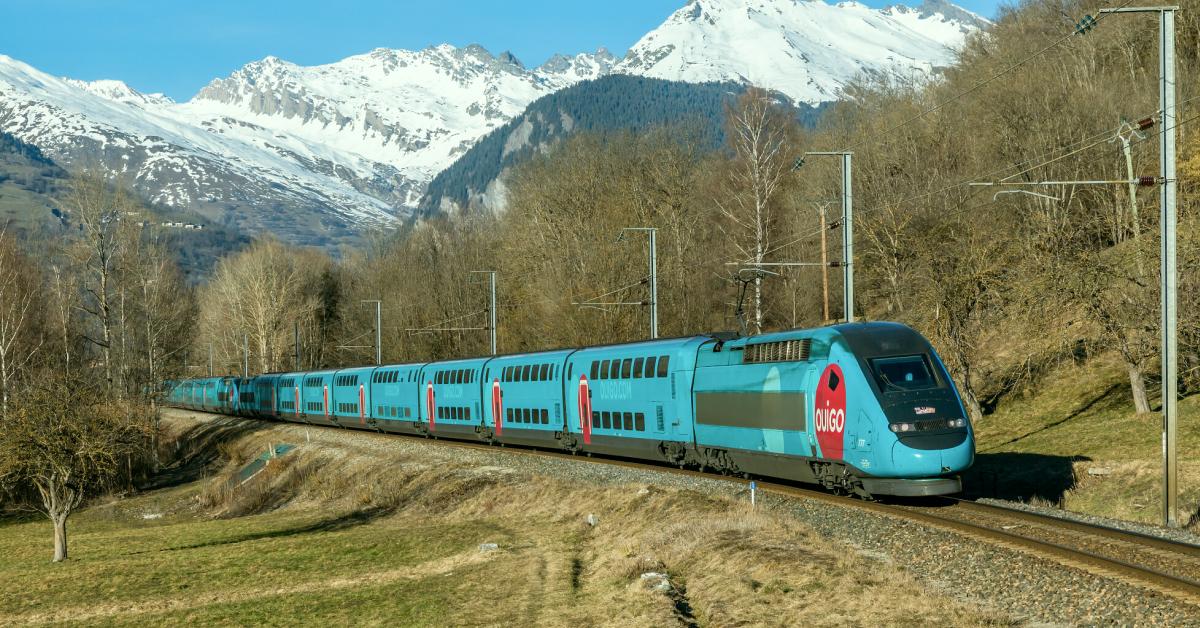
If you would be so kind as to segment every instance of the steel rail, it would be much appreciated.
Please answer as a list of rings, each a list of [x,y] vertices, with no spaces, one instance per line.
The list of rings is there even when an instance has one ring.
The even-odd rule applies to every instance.
[[[1039,513],[1012,507],[951,497],[946,497],[963,508],[1032,522],[1038,524],[1067,529],[1082,533],[1105,537],[1123,542],[1200,558],[1200,545],[1155,536],[1136,531],[1122,529],[1096,523],[1080,521],[1048,513]]]

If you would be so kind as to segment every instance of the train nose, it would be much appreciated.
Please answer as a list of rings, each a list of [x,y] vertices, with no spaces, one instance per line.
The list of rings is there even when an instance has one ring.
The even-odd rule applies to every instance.
[[[901,474],[910,474],[915,477],[944,475],[963,471],[973,463],[973,439],[969,437],[964,441],[954,447],[934,449],[923,449],[911,447],[905,444],[903,439],[898,439],[892,446],[892,461],[894,469]]]

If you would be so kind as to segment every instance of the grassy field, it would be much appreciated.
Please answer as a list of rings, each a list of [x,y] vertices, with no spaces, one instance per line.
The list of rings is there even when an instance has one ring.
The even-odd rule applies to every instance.
[[[223,434],[191,428],[187,438],[204,445],[182,448],[182,462],[163,479],[170,485],[132,497],[94,505],[71,520],[71,561],[50,565],[50,527],[38,519],[0,523],[0,623],[103,624],[281,624],[630,626],[715,625],[986,625],[1006,622],[927,588],[894,567],[818,537],[792,519],[749,510],[744,502],[649,486],[604,487],[463,464],[454,460],[330,441],[328,433],[314,429],[313,441],[274,461],[266,471],[238,488],[229,483],[240,466],[271,443],[287,439],[282,426],[254,432]],[[203,465],[216,450],[232,461],[207,467]],[[597,526],[586,523],[588,513],[601,513]],[[499,549],[482,551],[482,543],[496,543]]]
[[[977,464],[968,479],[977,495],[1039,500],[1076,511],[1151,523],[1162,523],[1162,423],[1161,414],[1135,415],[1125,372],[1113,358],[1099,358],[1083,366],[1065,365],[1017,398],[1007,400],[977,426],[978,450]],[[1200,396],[1192,396],[1179,403],[1178,440],[1181,493],[1179,518],[1194,530],[1200,529],[1196,516],[1200,502]],[[1157,399],[1152,398],[1152,407],[1158,408]]]

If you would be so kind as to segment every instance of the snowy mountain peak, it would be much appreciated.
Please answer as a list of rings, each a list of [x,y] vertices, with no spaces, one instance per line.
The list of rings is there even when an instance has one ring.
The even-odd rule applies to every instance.
[[[619,59],[607,50],[553,57],[531,70],[509,51],[495,55],[478,43],[463,47],[441,44],[418,50],[380,48],[323,65],[303,66],[270,55],[208,83],[189,102],[177,103],[159,94],[142,94],[119,80],[81,81],[54,77],[0,54],[0,129],[34,145],[67,168],[87,164],[123,177],[153,202],[188,208],[251,233],[269,232],[296,243],[332,244],[370,225],[387,224],[415,209],[428,183],[483,136],[514,118],[536,99],[580,82],[619,73],[690,82],[734,81],[779,91],[799,102],[837,100],[844,85],[859,76],[926,78],[950,63],[967,35],[987,26],[987,21],[943,0],[928,0],[919,8],[895,6],[878,11],[855,2],[831,5],[822,0],[689,0]]]
[[[940,0],[931,0],[921,9],[894,7],[877,11],[855,1],[832,5],[819,0],[691,0],[634,45],[613,72],[695,82],[731,80],[777,90],[797,101],[813,103],[839,99],[843,85],[861,76],[892,77],[931,77],[939,67],[949,65],[967,35],[985,26],[979,17]]]

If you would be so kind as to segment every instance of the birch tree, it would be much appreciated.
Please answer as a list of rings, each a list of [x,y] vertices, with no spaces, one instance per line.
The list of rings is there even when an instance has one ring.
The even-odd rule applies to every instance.
[[[725,198],[718,200],[718,207],[725,221],[724,228],[740,261],[749,266],[762,265],[770,249],[773,221],[773,203],[790,165],[788,149],[789,132],[795,125],[764,89],[750,88],[726,113],[726,133],[733,156],[729,164],[727,192]],[[761,334],[764,324],[764,310],[762,276],[757,276],[753,286],[753,333]]]

